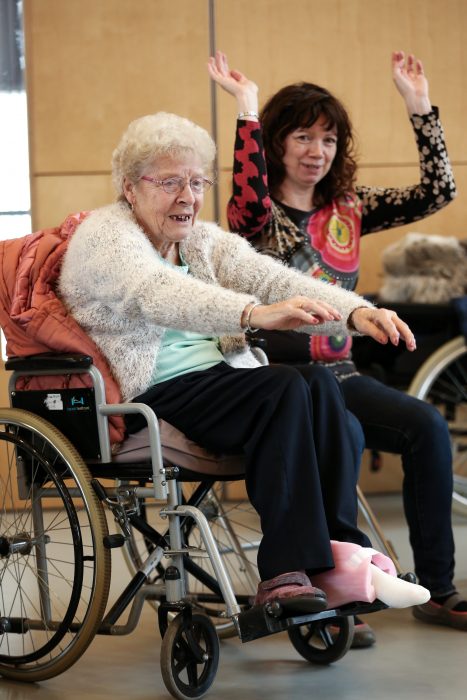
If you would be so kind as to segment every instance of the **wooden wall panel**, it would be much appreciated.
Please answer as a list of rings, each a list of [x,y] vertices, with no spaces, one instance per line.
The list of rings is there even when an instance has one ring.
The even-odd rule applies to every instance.
[[[33,224],[34,228],[56,222],[57,210],[66,211],[86,208],[113,198],[113,191],[103,184],[110,174],[111,153],[131,119],[160,110],[177,112],[210,129],[210,87],[205,68],[209,48],[208,3],[204,0],[178,0],[176,5],[165,0],[66,0],[25,0],[25,20]],[[58,192],[67,204],[60,205],[54,197]],[[92,194],[94,184],[98,189]]]
[[[398,164],[407,160],[407,151],[412,152],[412,136],[407,128],[404,104],[391,82],[390,57],[392,49],[411,51],[423,59],[430,82],[431,97],[434,103],[440,105],[454,159],[467,159],[467,141],[462,116],[467,111],[467,92],[462,88],[467,67],[467,52],[464,39],[467,28],[467,4],[462,0],[450,0],[440,3],[435,0],[352,0],[287,0],[237,0],[234,4],[220,0],[216,4],[216,45],[227,53],[232,67],[236,67],[259,84],[261,101],[287,83],[304,80],[324,85],[341,98],[351,114],[359,137],[362,162]],[[230,162],[232,120],[235,113],[233,98],[219,91],[221,166]]]
[[[115,199],[115,195],[111,180],[110,174],[104,175],[90,174],[84,175],[43,175],[35,178],[35,200],[36,204],[34,212],[35,229],[39,229],[60,224],[68,214],[80,211],[89,210],[107,204]]]
[[[180,112],[209,128],[209,84],[204,67],[208,50],[207,3],[203,0],[179,0],[175,5],[165,0],[66,0],[27,0],[25,18],[32,158],[35,173],[108,171],[112,151],[121,134],[131,119],[160,110]]]

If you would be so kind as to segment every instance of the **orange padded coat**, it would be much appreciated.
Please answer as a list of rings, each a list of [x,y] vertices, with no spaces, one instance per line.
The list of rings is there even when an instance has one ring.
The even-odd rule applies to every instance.
[[[8,357],[25,356],[46,352],[65,353],[79,353],[91,356],[94,364],[103,376],[106,389],[106,399],[108,403],[119,403],[122,399],[119,387],[104,356],[67,310],[54,290],[60,271],[62,260],[71,236],[89,212],[70,215],[59,227],[40,230],[21,238],[0,242],[0,323],[7,342],[6,349]],[[26,377],[17,385],[18,389],[54,389],[88,386],[91,382],[88,375]],[[111,416],[110,420],[110,438],[112,443],[122,442],[124,435],[124,422],[121,416]]]

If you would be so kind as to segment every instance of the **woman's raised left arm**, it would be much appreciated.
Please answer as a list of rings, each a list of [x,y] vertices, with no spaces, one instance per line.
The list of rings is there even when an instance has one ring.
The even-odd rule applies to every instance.
[[[404,100],[414,131],[419,156],[420,176],[419,183],[411,186],[390,188],[358,186],[357,191],[363,202],[362,235],[403,225],[419,220],[437,212],[454,199],[457,193],[453,174],[445,142],[443,129],[438,116],[437,108],[431,106],[428,91],[428,84],[421,61],[410,55],[405,59],[403,52],[392,52],[392,74],[395,85]]]
[[[392,72],[393,80],[398,91],[404,100],[409,116],[416,114],[420,115],[429,114],[432,108],[429,96],[429,88],[428,83],[421,60],[415,58],[414,54],[409,54],[406,59],[404,52],[400,51],[396,51],[392,53]]]

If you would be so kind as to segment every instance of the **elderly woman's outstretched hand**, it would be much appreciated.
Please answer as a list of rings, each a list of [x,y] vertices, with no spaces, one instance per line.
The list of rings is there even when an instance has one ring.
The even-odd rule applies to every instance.
[[[405,58],[404,52],[395,50],[392,54],[392,71],[393,79],[397,89],[403,98],[405,102],[409,115],[416,114],[427,114],[432,110],[428,89],[428,82],[424,72],[423,65],[421,61],[410,54]]]
[[[404,341],[408,350],[412,351],[416,349],[416,343],[415,338],[408,325],[398,317],[397,313],[391,310],[383,308],[363,307],[359,307],[351,313],[348,321],[351,327],[353,326],[356,330],[363,334],[371,337],[381,344],[386,344],[389,342],[397,346],[401,338]]]
[[[242,316],[242,327],[253,329],[276,330],[296,330],[304,326],[314,326],[327,321],[340,321],[342,317],[339,311],[326,302],[314,300],[304,296],[296,296],[285,301],[269,304],[247,304]],[[415,338],[408,325],[398,317],[397,313],[389,309],[370,307],[358,307],[351,314],[348,320],[349,328],[354,329],[364,335],[369,336],[381,344],[391,343],[397,346],[401,338],[405,342],[408,350],[412,351],[416,349],[416,343]]]
[[[239,112],[251,112],[258,113],[258,86],[238,70],[232,70],[229,68],[226,55],[220,51],[216,51],[215,56],[208,59],[208,71],[211,78],[227,92],[236,98]]]
[[[328,303],[311,299],[303,296],[297,296],[284,301],[266,305],[260,304],[256,305],[252,304],[247,305],[242,316],[242,325],[251,329],[278,330],[295,330],[303,326],[316,325],[326,321],[341,320],[341,314]]]

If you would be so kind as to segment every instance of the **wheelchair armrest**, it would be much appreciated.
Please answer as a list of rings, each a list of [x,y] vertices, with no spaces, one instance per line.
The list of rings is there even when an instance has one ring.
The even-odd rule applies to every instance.
[[[46,370],[63,371],[77,369],[87,369],[93,365],[92,357],[76,353],[59,354],[49,353],[42,353],[40,354],[23,357],[11,357],[5,363],[5,369],[17,372],[28,371],[42,371]]]

